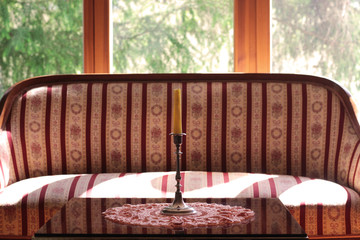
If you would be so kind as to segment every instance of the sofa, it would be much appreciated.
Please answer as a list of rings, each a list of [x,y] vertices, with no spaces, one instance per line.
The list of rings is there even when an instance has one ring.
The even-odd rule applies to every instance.
[[[173,198],[175,189],[175,159],[173,139],[169,135],[172,130],[172,92],[174,88],[182,88],[182,128],[187,135],[183,138],[181,165],[181,189],[185,198],[279,198],[311,238],[360,238],[360,129],[355,106],[348,92],[331,80],[314,76],[290,74],[234,74],[105,74],[41,76],[25,80],[12,86],[5,94],[0,103],[0,234],[2,238],[29,238],[67,202],[73,198]],[[269,227],[285,227],[272,222]]]

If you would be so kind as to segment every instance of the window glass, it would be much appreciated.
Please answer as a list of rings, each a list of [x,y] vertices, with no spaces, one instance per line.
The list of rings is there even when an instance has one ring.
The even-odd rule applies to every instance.
[[[342,85],[350,91],[355,98],[359,99],[360,95],[360,32],[359,24],[360,18],[360,0],[272,0],[272,68],[272,72],[287,72],[319,75],[339,81]]]
[[[182,1],[176,0],[112,0],[113,36],[113,61],[112,72],[123,73],[156,73],[177,72],[181,73],[194,72],[233,72],[233,0],[186,0]]]
[[[9,86],[18,81],[35,76],[52,74],[75,73],[83,72],[83,43],[82,0],[48,0],[44,1],[40,0],[2,0],[0,3],[0,98]]]

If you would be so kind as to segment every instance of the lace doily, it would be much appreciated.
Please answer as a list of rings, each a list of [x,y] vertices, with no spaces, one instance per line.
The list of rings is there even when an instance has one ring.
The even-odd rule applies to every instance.
[[[252,210],[244,208],[240,206],[231,206],[212,203],[213,204],[203,203],[189,203],[188,205],[194,208],[197,212],[196,214],[184,216],[174,216],[162,215],[160,212],[163,208],[169,205],[169,203],[149,203],[145,204],[139,204],[135,205],[125,204],[120,207],[110,208],[103,212],[105,219],[121,224],[148,227],[160,227],[174,229],[182,229],[204,227],[222,227],[237,224],[246,224],[254,219],[255,214]]]

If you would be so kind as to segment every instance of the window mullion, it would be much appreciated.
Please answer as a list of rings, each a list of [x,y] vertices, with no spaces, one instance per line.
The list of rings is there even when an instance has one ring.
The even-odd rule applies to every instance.
[[[83,15],[84,23],[84,73],[110,73],[110,8],[110,0],[83,0],[84,16]]]
[[[234,72],[270,72],[270,0],[234,0]]]

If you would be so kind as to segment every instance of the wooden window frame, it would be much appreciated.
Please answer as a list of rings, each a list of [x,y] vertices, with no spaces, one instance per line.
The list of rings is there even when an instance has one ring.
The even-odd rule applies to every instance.
[[[111,0],[83,0],[83,18],[84,40],[84,73],[110,73],[110,56],[111,58],[110,50],[110,30]]]
[[[270,52],[271,48],[270,43],[270,0],[234,0],[234,72],[241,72],[266,73],[270,72]],[[111,61],[111,22],[111,0],[83,0],[84,38],[84,73],[110,73]]]
[[[234,0],[234,72],[270,73],[270,48],[271,50],[270,41],[270,0]]]

